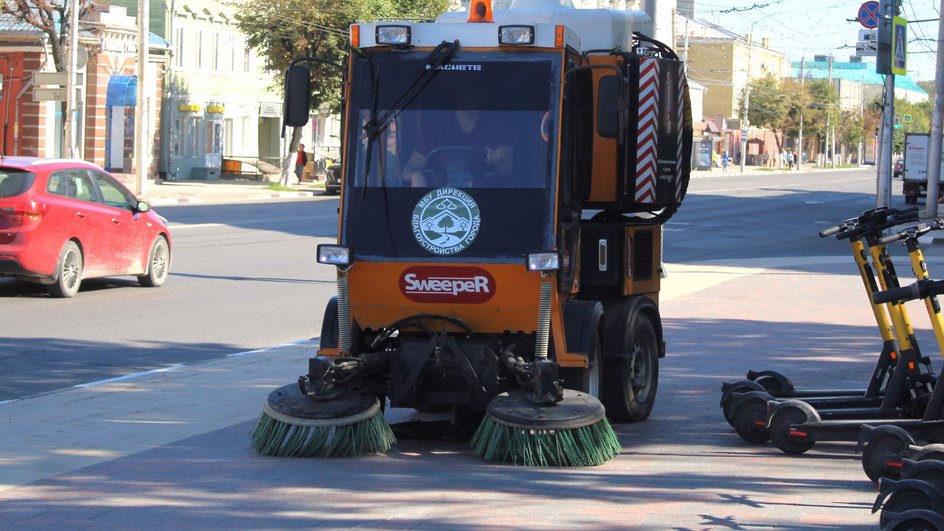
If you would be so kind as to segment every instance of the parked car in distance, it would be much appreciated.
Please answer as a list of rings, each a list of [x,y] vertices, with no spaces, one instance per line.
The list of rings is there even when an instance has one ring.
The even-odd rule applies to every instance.
[[[138,200],[125,186],[96,165],[80,160],[59,160],[24,157],[0,157],[0,274],[42,283],[54,297],[73,297],[84,279],[126,275],[135,276],[143,287],[160,287],[167,279],[171,262],[171,236],[166,220],[150,209],[148,202]]]
[[[341,164],[332,164],[326,168],[325,173],[326,177],[325,188],[325,195],[335,195],[340,192],[341,184]]]
[[[903,159],[898,158],[900,159],[896,159],[893,165],[893,178],[903,178],[904,164]]]

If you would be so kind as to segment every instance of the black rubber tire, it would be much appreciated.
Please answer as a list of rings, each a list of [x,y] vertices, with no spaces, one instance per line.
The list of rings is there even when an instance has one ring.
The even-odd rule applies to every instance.
[[[760,397],[751,396],[739,401],[733,406],[732,425],[740,437],[747,442],[753,444],[762,444],[768,442],[771,438],[770,431],[766,428],[767,406],[767,400]]]
[[[899,514],[889,520],[888,524],[881,529],[884,531],[944,531],[944,516],[930,510],[924,509],[912,509]]]
[[[787,455],[799,455],[804,453],[814,446],[814,441],[797,441],[789,439],[787,434],[791,426],[801,424],[808,420],[807,413],[795,406],[786,406],[776,411],[770,420],[769,426],[771,439],[778,448]]]
[[[941,500],[928,499],[928,494],[919,489],[907,486],[902,486],[893,491],[885,500],[880,515],[880,526],[884,531],[894,519],[896,521],[898,516],[907,511],[916,510],[932,510],[941,503]]]
[[[731,384],[730,388],[727,392],[723,392],[721,400],[721,406],[725,420],[733,426],[733,408],[735,401],[733,400],[735,393],[744,393],[754,391],[765,391],[764,387],[751,380],[743,380]]]
[[[580,391],[600,399],[602,392],[602,348],[599,334],[594,334],[594,339],[590,351],[589,367],[585,369],[569,368],[560,368],[560,374],[565,388]]]
[[[137,277],[139,284],[145,287],[159,287],[163,285],[169,275],[171,258],[169,246],[167,240],[162,236],[157,236],[152,244],[147,260],[147,269],[145,274]]]
[[[630,327],[631,346],[628,356],[621,356],[606,359],[603,374],[602,398],[608,418],[614,422],[636,422],[644,420],[649,416],[654,406],[658,384],[658,357],[659,351],[656,332],[650,317],[646,314],[640,312],[631,320]]]
[[[880,478],[900,479],[901,474],[901,468],[891,467],[886,467],[885,463],[892,459],[902,462],[902,452],[906,450],[906,445],[899,437],[889,434],[875,436],[865,444],[862,454],[862,467],[866,474],[873,483],[877,483]]]
[[[52,296],[62,298],[71,298],[77,294],[81,285],[83,269],[83,257],[81,251],[76,243],[70,240],[66,242],[61,251],[59,261],[57,267],[57,277],[55,282],[46,286],[47,290]]]

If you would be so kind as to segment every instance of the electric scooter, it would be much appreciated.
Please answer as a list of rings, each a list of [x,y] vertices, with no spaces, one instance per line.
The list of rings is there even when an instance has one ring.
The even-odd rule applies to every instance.
[[[868,457],[863,456],[863,463],[870,478],[881,474],[879,459],[874,454],[887,453],[887,446],[897,433],[933,442],[944,440],[944,386],[939,379],[917,382],[931,385],[931,391],[927,392],[922,385],[905,389],[908,399],[891,407],[872,409],[847,410],[841,415],[828,415],[833,412],[819,410],[802,400],[771,401],[769,405],[768,426],[773,442],[786,454],[803,454],[818,441],[852,441],[860,438],[860,433],[869,426],[882,426],[877,434],[866,438]],[[889,287],[871,297],[874,304],[886,303],[891,311],[894,306],[903,307],[903,301],[924,298],[939,347],[944,347],[944,323],[936,296],[944,287],[944,282],[927,279],[927,269],[918,241],[918,235],[944,227],[942,220],[935,220],[930,224],[921,225],[881,239],[875,243],[882,245],[898,239],[905,241],[918,282],[906,287]],[[905,353],[911,339],[904,334],[897,333],[902,348],[898,367],[910,368],[914,360],[906,358]],[[889,388],[886,392],[886,403],[893,404],[888,399]],[[896,321],[896,332],[900,332]]]
[[[929,359],[921,357],[905,309],[900,305],[890,305],[888,315],[882,306],[872,303],[871,295],[883,288],[899,286],[892,261],[880,239],[883,231],[892,226],[916,220],[917,209],[900,210],[880,208],[870,210],[821,233],[821,237],[837,234],[837,239],[849,239],[861,278],[870,298],[870,302],[883,342],[883,346],[866,389],[796,390],[788,379],[773,371],[749,372],[749,376],[760,375],[755,381],[747,380],[723,386],[722,404],[725,409],[726,417],[742,438],[751,443],[764,443],[770,438],[767,426],[768,402],[772,400],[801,398],[808,404],[822,410],[826,418],[858,417],[868,414],[882,417],[909,398],[904,392],[932,379]],[[864,252],[867,243],[878,275],[879,283]],[[889,320],[889,314],[901,335],[898,339],[901,349],[896,348],[896,339]],[[902,370],[892,371],[900,361],[904,361]]]

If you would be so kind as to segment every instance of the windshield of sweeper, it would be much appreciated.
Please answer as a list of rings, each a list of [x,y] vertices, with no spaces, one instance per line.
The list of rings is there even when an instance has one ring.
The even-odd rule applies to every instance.
[[[349,97],[345,210],[341,236],[361,259],[413,259],[431,254],[440,258],[516,260],[525,252],[549,248],[553,241],[553,205],[561,55],[552,53],[460,52],[433,73],[424,70],[425,53],[383,52],[353,59],[351,92]]]

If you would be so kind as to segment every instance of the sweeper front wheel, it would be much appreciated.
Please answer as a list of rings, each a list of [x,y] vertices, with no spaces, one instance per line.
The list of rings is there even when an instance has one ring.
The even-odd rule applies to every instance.
[[[647,313],[639,312],[629,319],[629,347],[625,355],[611,357],[605,360],[605,370],[603,376],[603,402],[606,407],[606,415],[615,422],[636,422],[644,420],[649,416],[654,406],[658,384],[658,372],[659,350],[657,335],[651,318]]]

